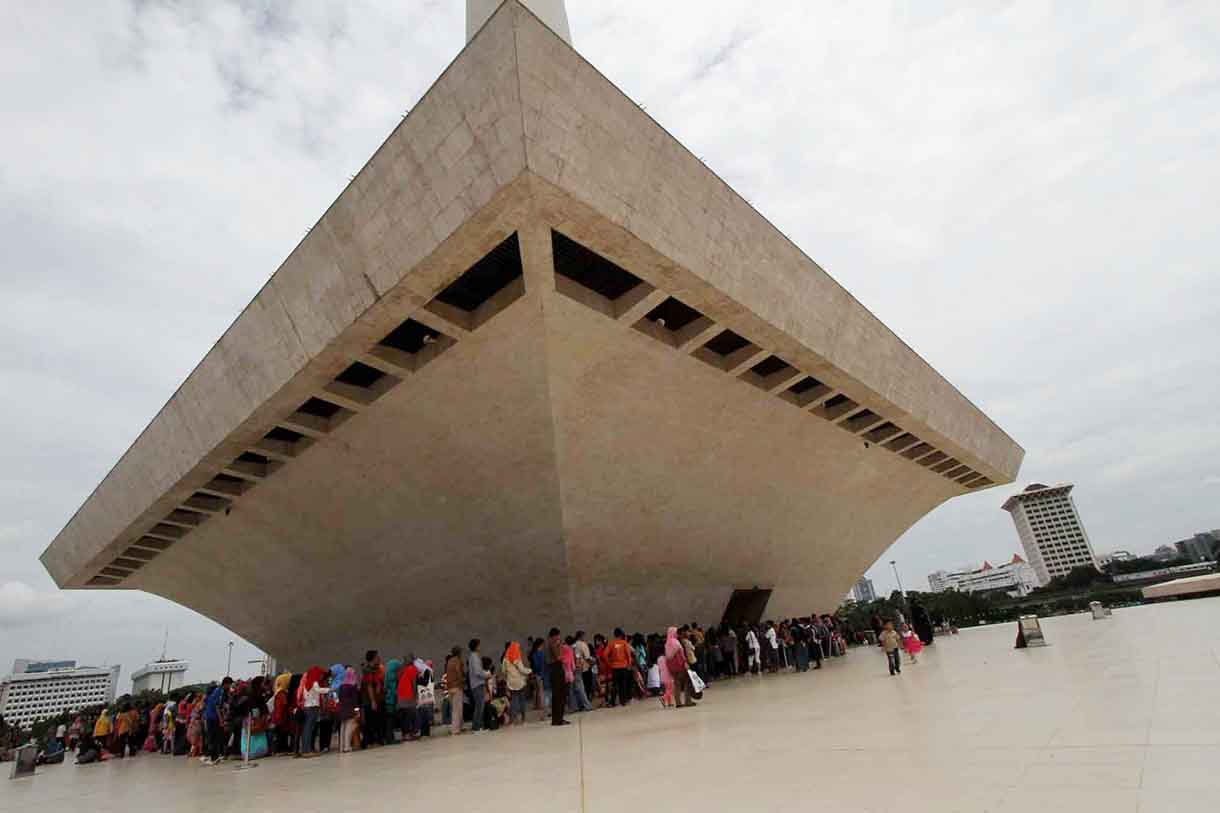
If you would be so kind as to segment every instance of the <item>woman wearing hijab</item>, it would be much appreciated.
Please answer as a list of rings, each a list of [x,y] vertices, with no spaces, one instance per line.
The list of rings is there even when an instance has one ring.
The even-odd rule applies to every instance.
[[[320,712],[321,700],[330,690],[325,684],[328,679],[327,673],[319,667],[314,666],[307,671],[301,683],[304,718],[298,753],[303,756],[312,756],[315,752],[313,742],[315,729]]]
[[[532,672],[531,668],[524,663],[520,645],[516,640],[509,644],[504,656],[501,666],[510,695],[509,726],[515,723],[524,724],[526,708],[526,687],[529,677]]]
[[[405,660],[405,666],[398,672],[395,693],[395,706],[398,720],[397,724],[403,735],[404,740],[411,741],[418,739],[416,688],[416,681],[420,671],[416,664],[420,662],[411,653]]]
[[[100,713],[93,730],[93,738],[101,751],[109,750],[110,739],[113,732],[113,724],[107,709],[103,708]]]
[[[276,676],[273,687],[271,722],[275,732],[274,743],[274,750],[278,755],[291,751],[289,724],[290,714],[290,704],[288,693],[292,678],[291,672],[286,672]]]
[[[352,751],[352,744],[356,728],[356,710],[359,706],[359,677],[355,669],[347,666],[338,691],[338,717],[340,721],[340,753],[347,753]]]
[[[664,655],[667,667],[673,682],[674,692],[674,699],[678,708],[692,707],[696,705],[691,699],[691,686],[687,670],[688,661],[684,647],[678,638],[678,631],[676,627],[670,626],[667,631]]]

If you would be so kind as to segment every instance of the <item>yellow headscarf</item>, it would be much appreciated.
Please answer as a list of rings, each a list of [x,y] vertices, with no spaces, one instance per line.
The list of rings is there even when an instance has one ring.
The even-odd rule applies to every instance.
[[[282,691],[287,692],[291,683],[292,674],[290,672],[286,672],[276,677],[274,683],[274,692],[278,692]]]
[[[93,733],[94,737],[102,737],[110,735],[112,728],[111,720],[108,714],[107,710],[103,709],[95,725]]]

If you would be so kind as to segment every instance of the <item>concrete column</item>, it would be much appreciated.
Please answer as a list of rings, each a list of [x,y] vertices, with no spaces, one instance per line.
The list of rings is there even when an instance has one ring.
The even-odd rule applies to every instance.
[[[564,0],[520,0],[520,2],[569,45],[573,45]],[[471,40],[484,24],[505,0],[467,0],[467,43]]]

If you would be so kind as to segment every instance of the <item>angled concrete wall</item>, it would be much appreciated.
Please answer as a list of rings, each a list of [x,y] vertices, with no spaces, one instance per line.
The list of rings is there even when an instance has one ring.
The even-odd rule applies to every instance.
[[[519,4],[502,6],[315,226],[44,553],[43,561],[59,585],[146,589],[210,615],[288,663],[333,662],[367,646],[437,652],[476,634],[490,641],[539,633],[552,624],[593,628],[717,619],[734,587],[774,589],[770,612],[780,615],[831,608],[865,568],[912,523],[945,499],[1014,478],[1023,451],[801,252]],[[436,297],[515,233],[523,275],[470,314]],[[555,271],[553,231],[618,265],[637,281],[614,302]],[[380,343],[408,318],[429,331],[432,344],[411,356]],[[672,297],[699,315],[680,335],[645,317]],[[727,329],[749,344],[722,365],[703,344]],[[336,380],[355,361],[389,374],[370,390]],[[749,370],[774,356],[783,370],[763,380]],[[329,418],[302,411],[311,398],[340,410]],[[788,387],[818,380],[799,396]]]

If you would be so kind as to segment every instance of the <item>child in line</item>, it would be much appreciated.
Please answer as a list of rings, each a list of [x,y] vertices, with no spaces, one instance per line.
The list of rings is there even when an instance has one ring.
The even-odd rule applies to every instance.
[[[886,621],[880,637],[880,644],[887,657],[890,676],[901,673],[901,638],[895,630],[893,621]]]
[[[922,651],[922,643],[919,638],[907,624],[902,624],[901,633],[903,649],[907,652],[910,663],[917,663],[917,655]]]

